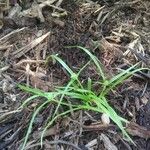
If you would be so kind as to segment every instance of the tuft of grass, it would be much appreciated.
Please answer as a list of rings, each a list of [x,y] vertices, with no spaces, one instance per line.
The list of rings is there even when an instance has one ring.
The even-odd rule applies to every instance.
[[[45,127],[43,127],[43,131],[41,135],[41,147],[43,144],[43,139],[45,131],[56,121],[58,117],[64,116],[72,112],[72,111],[83,110],[89,110],[102,113],[106,113],[111,119],[120,129],[125,137],[131,142],[134,143],[126,131],[124,127],[124,123],[128,123],[128,121],[117,114],[113,108],[108,104],[106,96],[113,89],[136,72],[141,70],[144,68],[136,69],[137,65],[138,66],[137,64],[131,67],[126,70],[124,70],[110,79],[107,79],[102,69],[101,64],[96,56],[93,55],[88,49],[78,46],[72,46],[78,48],[85,52],[89,57],[90,61],[81,68],[77,73],[73,71],[68,66],[63,60],[56,55],[51,55],[51,59],[56,61],[61,64],[63,68],[67,71],[70,77],[70,79],[66,85],[62,87],[56,87],[54,92],[45,92],[34,88],[21,85],[18,85],[21,89],[25,91],[33,94],[34,95],[25,100],[23,104],[21,105],[19,109],[21,109],[25,107],[31,103],[32,101],[38,97],[43,97],[47,100],[43,100],[41,105],[37,108],[36,109],[32,116],[23,144],[20,150],[24,150],[30,135],[33,126],[34,120],[38,113],[47,105],[51,103],[55,103],[56,104],[56,108],[54,112],[52,117],[50,117]],[[94,63],[97,68],[98,73],[101,78],[101,81],[99,81],[101,87],[101,91],[98,92],[98,94],[94,91],[92,89],[93,80],[89,78],[87,79],[87,83],[83,85],[82,81],[80,81],[79,77],[81,73],[91,62]],[[68,109],[63,112],[59,113],[59,108],[64,106],[68,108]],[[70,100],[70,102],[66,102],[66,98]],[[79,103],[74,103],[73,101],[77,101]],[[67,48],[71,48],[73,47],[69,47]]]

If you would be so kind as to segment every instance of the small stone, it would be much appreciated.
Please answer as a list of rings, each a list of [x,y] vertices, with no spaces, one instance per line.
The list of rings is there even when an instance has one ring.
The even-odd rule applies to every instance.
[[[104,113],[103,113],[101,117],[101,119],[102,123],[106,125],[110,124],[110,119],[108,115]]]

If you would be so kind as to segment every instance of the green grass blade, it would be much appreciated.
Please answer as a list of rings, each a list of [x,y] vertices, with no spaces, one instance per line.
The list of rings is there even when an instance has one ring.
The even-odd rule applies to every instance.
[[[59,108],[64,97],[68,89],[72,84],[74,81],[75,80],[71,80],[65,88],[63,92],[62,90],[62,93],[60,94],[62,94],[58,104],[54,113],[53,116],[55,116],[58,111]]]
[[[87,90],[90,91],[92,91],[92,81],[89,77],[88,79],[87,86]]]
[[[51,58],[52,58],[61,64],[64,69],[66,69],[67,73],[69,73],[71,79],[68,82],[66,86],[60,87],[56,87],[54,92],[44,92],[38,89],[28,87],[20,85],[18,86],[22,89],[30,93],[34,94],[35,95],[29,98],[20,106],[24,106],[35,98],[40,97],[38,96],[47,98],[46,103],[44,100],[42,105],[36,109],[36,110],[33,115],[31,120],[29,126],[25,139],[23,146],[25,146],[32,128],[32,126],[34,119],[37,114],[44,106],[50,102],[54,102],[57,106],[52,117],[52,120],[50,120],[44,129],[42,133],[41,139],[41,143],[42,145],[42,141],[44,134],[44,133],[50,125],[52,125],[57,118],[65,115],[73,111],[81,109],[87,110],[91,110],[97,112],[106,113],[115,124],[119,127],[123,134],[124,135],[132,142],[134,142],[132,140],[124,128],[123,123],[128,123],[128,121],[117,114],[117,112],[109,105],[107,100],[105,96],[111,90],[135,73],[135,72],[143,70],[143,68],[135,69],[139,65],[137,64],[123,71],[112,78],[108,80],[107,80],[103,71],[101,67],[101,64],[97,57],[92,54],[89,50],[80,46],[70,46],[69,48],[75,47],[80,49],[84,51],[90,58],[91,60],[87,63],[80,69],[78,73],[74,73],[69,67],[62,59],[55,55],[52,55]],[[94,62],[95,66],[97,67],[98,73],[102,78],[102,80],[100,83],[99,81],[101,90],[97,97],[96,91],[92,91],[93,82],[89,77],[87,81],[87,82],[84,86],[81,80],[78,78],[82,71],[89,65],[91,61]],[[58,114],[58,109],[59,111],[60,106],[66,106],[64,107],[69,109],[68,110],[62,113]]]
[[[45,95],[45,92],[39,89],[33,88],[28,86],[20,85],[19,83],[18,87],[23,90],[27,92],[32,93],[36,95],[38,95],[42,97],[45,97],[46,93]]]
[[[27,131],[24,142],[22,146],[21,150],[24,150],[28,139],[29,138],[29,134],[30,134],[32,130],[32,126],[36,116],[39,112],[45,105],[49,103],[49,101],[47,101],[42,104],[42,105],[37,108],[32,117]]]
[[[80,110],[80,108],[74,108],[74,109],[66,111],[62,113],[57,115],[54,117],[53,118],[46,126],[42,132],[41,137],[41,141],[40,139],[41,143],[41,148],[43,144],[43,138],[46,131],[54,122],[56,119],[67,114],[68,114],[73,111]]]
[[[103,81],[106,80],[105,76],[101,67],[100,64],[99,60],[96,58],[98,57],[96,57],[87,49],[83,47],[79,46],[68,46],[65,48],[76,48],[74,47],[81,49],[82,50],[89,55],[92,60],[96,66],[101,77],[102,77]]]
[[[74,76],[74,73],[68,66],[64,61],[55,55],[51,55],[51,57],[59,62],[67,71],[70,75],[70,76]]]
[[[100,94],[106,95],[110,90],[111,90],[117,86],[117,85],[121,83],[127,79],[135,73],[144,69],[145,68],[141,68],[133,70],[131,70],[135,67],[130,67],[130,68],[121,72],[120,74],[116,75],[117,76],[111,79],[110,78],[110,82],[109,80],[106,88],[105,86],[105,90],[102,91],[104,92]]]
[[[86,63],[80,70],[77,74],[78,74],[78,77],[84,69],[89,65],[91,61],[90,61]]]
[[[34,95],[30,97],[24,101],[22,105],[17,109],[19,109],[23,108],[27,103],[40,96],[38,95]]]
[[[100,65],[100,63],[98,59],[96,59],[98,58],[94,56],[90,51],[83,47],[79,46],[76,47],[81,49],[88,54],[95,64],[99,72],[101,77],[102,77],[103,81],[106,79],[102,69]]]
[[[127,69],[122,71],[122,72],[117,75],[115,75],[112,79],[108,80],[108,84],[110,84],[114,82],[123,76],[128,74],[130,75],[134,74],[131,72],[133,72],[132,69],[133,71],[134,67],[135,69],[138,64],[136,64],[131,67]],[[137,69],[136,69],[137,71],[139,70]]]

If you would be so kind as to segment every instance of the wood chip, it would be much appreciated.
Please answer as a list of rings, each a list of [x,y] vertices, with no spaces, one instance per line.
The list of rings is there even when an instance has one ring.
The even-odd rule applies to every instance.
[[[139,136],[139,137],[147,139],[150,138],[150,130],[149,130],[146,128],[139,125],[135,123],[133,123],[131,122],[126,129],[128,133],[132,135],[133,136]]]
[[[118,149],[110,140],[106,135],[102,134],[101,135],[100,137],[101,139],[104,143],[105,148],[108,150],[118,150]]]
[[[18,50],[12,53],[11,56],[14,58],[19,58],[23,56],[24,54],[28,52],[35,47],[40,43],[44,41],[50,34],[50,32],[49,32],[44,35],[32,41],[32,42]]]

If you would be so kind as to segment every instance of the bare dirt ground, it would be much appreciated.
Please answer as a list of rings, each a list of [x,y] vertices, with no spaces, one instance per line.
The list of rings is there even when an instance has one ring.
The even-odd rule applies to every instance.
[[[67,74],[60,65],[49,62],[45,63],[51,54],[58,54],[71,67],[75,70],[79,70],[89,59],[82,51],[76,48],[69,49],[65,46],[82,46],[90,49],[92,53],[96,55],[103,65],[103,68],[108,78],[113,76],[121,69],[125,69],[139,62],[141,67],[150,68],[150,0],[67,0],[16,0],[4,1],[0,0],[0,95],[0,149],[9,150],[15,150],[20,148],[27,130],[31,117],[37,106],[41,103],[41,98],[35,101],[21,111],[17,111],[17,108],[31,95],[18,88],[17,84],[26,84],[40,89],[46,91],[53,91],[54,87],[63,85],[67,82],[68,78]],[[112,122],[106,126],[101,123],[101,114],[90,111],[78,111],[65,117],[59,118],[48,130],[44,138],[44,145],[41,149],[39,141],[41,130],[54,110],[56,106],[52,104],[47,106],[39,113],[34,122],[34,125],[29,138],[26,149],[72,150],[76,149],[83,150],[150,150],[150,72],[146,71],[142,71],[137,73],[132,77],[119,86],[108,95],[109,103],[121,116],[129,120],[130,124],[127,128],[128,133],[130,134],[136,146],[125,140],[117,126]],[[85,71],[81,76],[83,82],[89,77],[95,81],[99,80],[95,67],[89,67],[88,71]],[[97,84],[94,89],[97,90]]]

